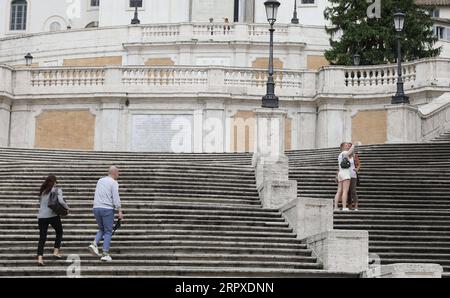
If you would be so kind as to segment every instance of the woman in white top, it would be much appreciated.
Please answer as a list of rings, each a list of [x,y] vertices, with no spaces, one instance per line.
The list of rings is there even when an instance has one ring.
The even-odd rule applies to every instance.
[[[348,193],[350,185],[351,179],[351,175],[350,168],[342,168],[341,163],[344,158],[348,158],[353,152],[356,146],[358,146],[362,143],[358,142],[354,147],[349,143],[343,142],[340,147],[341,152],[338,157],[338,164],[339,168],[338,177],[338,188],[335,196],[334,203],[334,209],[337,210],[338,208],[338,202],[342,199],[342,211],[348,211],[347,204]]]

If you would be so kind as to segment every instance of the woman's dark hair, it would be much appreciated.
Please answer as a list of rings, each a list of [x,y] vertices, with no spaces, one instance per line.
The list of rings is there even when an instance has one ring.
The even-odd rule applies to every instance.
[[[39,195],[41,196],[41,195],[49,193],[57,182],[57,180],[56,176],[52,175],[49,175],[41,186]]]

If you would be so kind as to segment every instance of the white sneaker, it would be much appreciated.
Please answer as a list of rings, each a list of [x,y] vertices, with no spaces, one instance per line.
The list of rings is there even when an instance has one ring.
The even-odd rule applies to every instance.
[[[352,209],[355,211],[358,211],[358,209],[356,208]]]
[[[342,211],[349,211],[349,208],[342,208]]]
[[[96,246],[93,242],[90,246],[89,244],[89,247],[88,247],[90,251],[93,255],[100,256],[102,255],[99,252],[99,250],[97,246],[97,244]]]
[[[112,259],[110,255],[109,254],[107,255],[102,256],[100,260],[105,262],[109,262],[113,260]]]

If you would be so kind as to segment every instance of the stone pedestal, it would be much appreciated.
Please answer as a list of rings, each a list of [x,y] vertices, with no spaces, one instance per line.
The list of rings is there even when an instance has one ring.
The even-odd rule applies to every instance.
[[[257,131],[255,148],[252,163],[255,168],[256,181],[259,195],[265,208],[279,208],[297,197],[297,181],[293,180],[289,180],[289,168],[288,159],[284,154],[284,134],[285,118],[288,112],[278,109],[258,109],[255,111],[256,117],[256,131]]]
[[[0,147],[6,147],[9,145],[8,143],[10,124],[10,120],[11,104],[10,100],[0,98]]]
[[[418,109],[416,107],[406,104],[399,104],[397,105],[392,105],[386,106],[387,112],[387,143],[408,143],[419,142],[421,139],[421,120],[418,113]]]
[[[346,139],[345,133],[346,129],[346,124],[345,119],[346,109],[344,105],[344,100],[334,99],[320,99],[318,102],[319,106],[318,113],[318,117],[316,133],[316,140],[317,148],[322,148],[335,147],[337,146]]]
[[[303,239],[314,235],[333,230],[333,201],[325,199],[311,198],[300,197],[289,202],[280,208],[280,210],[291,226],[299,239]]]
[[[359,230],[332,230],[315,235],[307,238],[306,241],[308,248],[311,248],[318,259],[322,263],[325,270],[352,273],[364,273],[368,268],[368,232]]]
[[[369,270],[365,273],[363,275],[364,278],[441,278],[443,270],[442,266],[438,264],[416,263],[399,263],[395,264],[384,265],[380,266],[374,270]]]

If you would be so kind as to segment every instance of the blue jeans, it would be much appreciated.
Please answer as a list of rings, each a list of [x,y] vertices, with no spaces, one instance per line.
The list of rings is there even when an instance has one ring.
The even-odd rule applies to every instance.
[[[112,236],[112,232],[114,223],[114,210],[112,209],[98,208],[94,208],[93,211],[99,230],[96,235],[95,241],[96,245],[103,239],[103,252],[109,252],[110,244]]]

